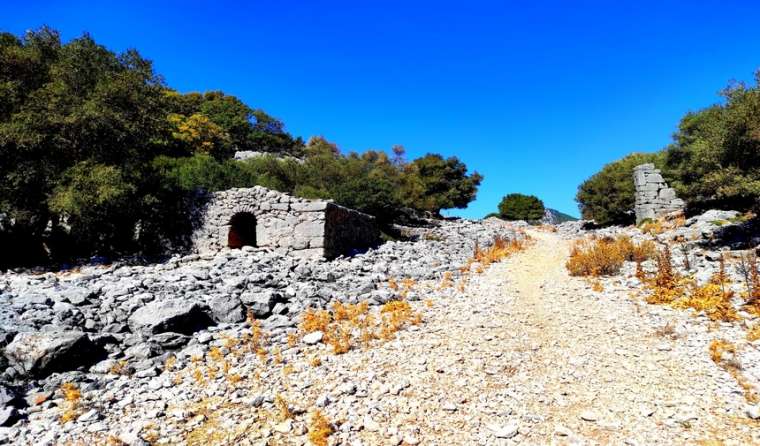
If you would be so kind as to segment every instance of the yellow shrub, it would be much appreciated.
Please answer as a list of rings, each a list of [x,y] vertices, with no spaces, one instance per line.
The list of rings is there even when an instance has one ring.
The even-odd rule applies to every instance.
[[[488,248],[482,249],[476,244],[473,256],[473,261],[480,263],[484,268],[491,264],[502,260],[510,255],[523,249],[525,244],[522,240],[514,239],[506,239],[500,236],[496,236],[491,244]]]
[[[291,418],[293,415],[290,410],[288,402],[284,398],[281,394],[277,394],[275,398],[275,406],[278,412],[281,419],[284,420]]]
[[[736,353],[736,347],[729,342],[722,339],[715,339],[710,343],[709,348],[710,357],[714,362],[719,364],[725,360],[724,355],[725,353],[729,353],[733,357]]]
[[[327,446],[328,442],[328,438],[334,431],[329,421],[319,410],[315,410],[311,417],[311,419],[308,430],[308,437],[310,442],[315,446]]]
[[[653,242],[649,241],[635,243],[628,237],[622,236],[614,239],[610,238],[577,241],[572,248],[570,258],[565,265],[572,276],[607,276],[619,273],[624,261],[634,261],[638,263],[651,258],[656,254],[656,248]]]
[[[325,334],[325,342],[330,345],[331,345],[335,354],[342,354],[348,352],[351,347],[351,331],[350,327],[347,327],[342,324],[332,324],[328,327],[328,331]]]
[[[569,260],[567,261],[566,266],[571,275],[578,276],[604,276],[617,274],[620,270],[625,259],[624,253],[620,250],[618,245],[613,241],[602,239],[603,240],[585,241],[580,241],[575,244],[572,249]]]
[[[757,340],[760,340],[760,324],[758,324],[753,327],[747,332],[746,339],[751,342],[753,342]]]
[[[319,310],[307,309],[302,318],[302,321],[300,325],[301,330],[307,333],[318,331],[325,332],[329,323],[331,322],[332,318],[328,310]]]
[[[655,277],[649,284],[652,292],[647,298],[647,302],[651,304],[669,304],[684,296],[683,279],[675,273],[672,264],[671,252],[667,244],[662,251],[657,257],[657,273]]]
[[[69,382],[62,384],[60,389],[64,398],[64,403],[62,412],[60,418],[61,423],[66,423],[75,419],[80,415],[79,404],[81,397],[81,393],[77,385]]]

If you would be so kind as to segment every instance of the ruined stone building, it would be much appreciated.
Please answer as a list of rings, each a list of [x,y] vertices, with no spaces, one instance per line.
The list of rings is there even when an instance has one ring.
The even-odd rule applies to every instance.
[[[379,242],[379,231],[372,216],[334,204],[330,201],[301,199],[259,186],[249,188],[241,188],[211,193],[198,213],[198,226],[192,235],[193,251],[201,253],[217,251],[226,248],[239,248],[243,246],[268,247],[278,252],[305,257],[319,257],[332,258],[368,248]]]
[[[662,176],[660,170],[655,168],[654,164],[648,163],[634,167],[635,207],[636,223],[638,224],[647,219],[654,219],[675,211],[682,210],[685,205],[684,201],[678,198],[674,189],[669,187]]]

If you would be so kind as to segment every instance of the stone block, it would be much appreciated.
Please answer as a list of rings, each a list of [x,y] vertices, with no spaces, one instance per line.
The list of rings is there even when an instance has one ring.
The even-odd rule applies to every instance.
[[[651,163],[647,163],[635,167],[633,172],[635,191],[635,206],[634,210],[636,217],[636,222],[639,223],[646,219],[653,219],[677,210],[683,209],[685,203],[677,197],[674,189],[668,187],[659,170]]]

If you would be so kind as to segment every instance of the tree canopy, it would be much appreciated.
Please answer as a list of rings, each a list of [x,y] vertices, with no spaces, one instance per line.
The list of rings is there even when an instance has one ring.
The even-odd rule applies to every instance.
[[[55,29],[42,28],[19,37],[0,31],[0,241],[14,256],[13,263],[36,262],[46,255],[63,258],[89,255],[158,252],[180,232],[187,229],[189,204],[198,189],[212,190],[259,185],[310,198],[328,198],[390,221],[402,206],[437,213],[443,208],[463,207],[473,200],[482,178],[478,173],[469,174],[465,165],[455,157],[446,159],[433,153],[407,163],[403,146],[394,146],[392,159],[383,151],[344,154],[324,137],[313,137],[307,142],[288,133],[283,122],[222,91],[184,94],[169,88],[150,62],[133,49],[114,54],[87,34],[64,43]],[[242,162],[232,160],[235,151],[257,151],[271,154]]]
[[[526,195],[518,193],[513,193],[504,196],[498,206],[499,213],[499,217],[506,220],[516,220],[535,221],[539,220],[544,216],[545,208],[543,203],[538,197],[531,195]]]
[[[633,154],[607,165],[599,172],[580,185],[577,197],[583,217],[596,220],[599,224],[627,224],[633,222],[633,191],[632,170],[635,165],[653,161],[662,171],[669,183],[687,203],[689,211],[711,207],[744,211],[757,206],[760,195],[760,86],[760,70],[755,75],[755,84],[733,83],[721,92],[722,102],[698,111],[688,113],[681,119],[671,144],[655,154]]]

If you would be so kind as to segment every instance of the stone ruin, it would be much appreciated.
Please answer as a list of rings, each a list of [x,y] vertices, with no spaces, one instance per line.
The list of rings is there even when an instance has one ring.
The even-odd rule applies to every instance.
[[[343,255],[348,255],[375,245],[380,241],[379,230],[372,216],[340,206],[330,201],[301,199],[259,186],[249,188],[239,188],[211,193],[198,211],[197,226],[192,235],[192,251],[199,253],[215,252],[225,248],[240,248],[244,246],[267,247],[279,253],[305,257],[322,257],[330,259]]]
[[[635,198],[635,207],[636,223],[638,224],[647,219],[655,219],[669,213],[684,209],[685,205],[684,201],[678,198],[674,189],[669,187],[662,176],[660,170],[655,168],[654,164],[648,163],[634,167],[634,172]]]

